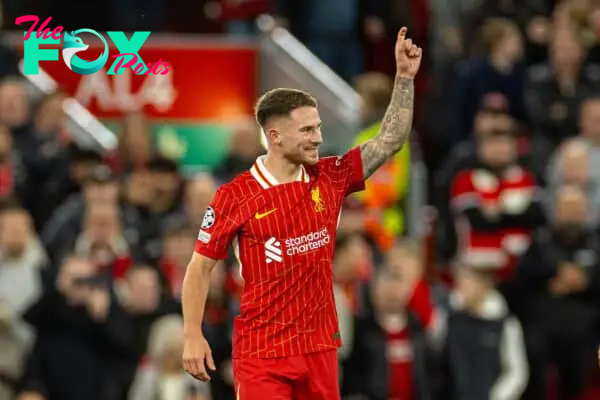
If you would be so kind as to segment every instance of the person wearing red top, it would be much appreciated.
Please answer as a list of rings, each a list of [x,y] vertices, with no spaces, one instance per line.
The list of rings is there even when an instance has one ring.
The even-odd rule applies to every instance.
[[[420,248],[413,242],[402,242],[395,245],[387,255],[384,265],[378,270],[370,288],[372,311],[359,316],[356,321],[354,335],[362,340],[355,340],[351,355],[344,371],[344,388],[347,395],[379,400],[417,400],[431,398],[437,393],[434,376],[437,372],[430,361],[436,355],[432,350],[431,342],[435,340],[438,323],[437,311],[431,295],[429,285],[425,278],[425,265],[422,260]]]
[[[201,330],[211,271],[218,260],[226,258],[230,243],[239,262],[244,285],[240,301],[240,313],[234,322],[233,345],[234,374],[237,398],[243,400],[266,399],[339,399],[337,348],[341,345],[333,293],[332,260],[337,226],[344,196],[364,188],[364,181],[406,142],[411,131],[414,94],[413,80],[420,66],[421,50],[408,39],[404,28],[399,31],[396,49],[397,77],[391,102],[378,135],[372,140],[340,156],[320,159],[318,149],[322,141],[321,122],[315,98],[303,91],[292,89],[274,89],[263,95],[256,105],[256,120],[267,137],[268,153],[259,158],[249,171],[241,174],[219,189],[205,214],[195,249],[184,279],[182,298],[185,329],[183,364],[186,371],[198,379],[210,380],[207,369],[215,370],[210,348]]]

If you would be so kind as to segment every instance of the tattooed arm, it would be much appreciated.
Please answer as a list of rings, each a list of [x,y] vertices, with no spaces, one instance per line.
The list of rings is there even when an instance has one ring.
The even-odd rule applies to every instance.
[[[388,158],[400,150],[407,141],[412,128],[414,95],[414,82],[412,78],[396,77],[391,100],[382,122],[381,127],[376,137],[368,141],[360,146],[364,175],[365,179],[372,175],[379,167],[385,163]]]

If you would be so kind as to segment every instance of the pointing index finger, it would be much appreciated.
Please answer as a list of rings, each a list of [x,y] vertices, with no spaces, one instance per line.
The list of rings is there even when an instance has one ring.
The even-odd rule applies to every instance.
[[[398,39],[399,41],[403,41],[405,39],[407,31],[407,29],[406,27],[402,27],[399,32],[398,35]]]

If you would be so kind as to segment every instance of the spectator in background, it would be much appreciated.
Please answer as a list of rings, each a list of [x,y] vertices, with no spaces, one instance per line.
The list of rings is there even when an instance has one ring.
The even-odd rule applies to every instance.
[[[293,2],[281,0],[276,0],[275,13],[289,26],[292,33],[296,36],[323,62],[343,79],[349,82],[363,71],[363,51],[360,39],[363,32],[362,28],[366,17],[378,17],[377,1],[355,0],[309,0],[301,2]]]
[[[181,363],[181,356],[183,349],[183,322],[181,316],[164,316],[152,325],[148,342],[149,356],[147,361],[141,365],[137,373],[127,400],[146,400],[150,399],[161,400],[210,400],[210,390],[206,383],[199,382],[184,372]]]
[[[600,95],[596,95],[585,99],[585,100],[581,105],[579,112],[579,135],[590,144],[594,152],[597,152],[600,147]]]
[[[144,219],[143,224],[140,228],[140,245],[142,249],[143,258],[146,260],[156,261],[160,258],[161,240],[161,233],[163,232],[165,221],[178,214],[182,189],[182,182],[178,164],[174,161],[167,158],[156,156],[146,165],[151,186],[150,198],[153,199],[147,203],[147,215]]]
[[[217,190],[218,186],[212,175],[208,174],[200,174],[188,180],[185,185],[184,190],[182,211],[176,216],[179,218],[185,218],[190,225],[199,230],[206,210],[209,204]]]
[[[60,139],[68,142],[70,139],[66,131],[67,127],[67,122],[66,115],[64,111],[64,104],[67,96],[64,92],[56,91],[41,99],[34,111],[33,123],[35,131],[43,135],[57,135]]]
[[[122,216],[117,204],[111,203],[91,203],[85,210],[82,229],[73,246],[73,250],[76,255],[89,259],[95,266],[98,273],[116,279],[121,279],[132,264],[131,249],[124,236]]]
[[[14,133],[15,148],[19,153],[26,171],[28,184],[22,200],[25,206],[32,214],[37,229],[41,229],[55,206],[65,199],[59,198],[59,193],[67,196],[70,192],[62,187],[69,178],[68,173],[69,156],[68,149],[68,137],[65,130],[66,123],[63,108],[63,104],[66,97],[60,91],[44,97],[36,104],[32,115],[27,115],[27,125]],[[40,203],[39,198],[50,198],[49,203]],[[63,189],[66,193],[61,193]]]
[[[523,80],[526,67],[522,61],[523,53],[522,38],[517,26],[513,21],[502,18],[492,18],[484,23],[481,29],[481,40],[484,51],[484,56],[468,62],[460,69],[456,91],[456,100],[454,105],[456,121],[454,139],[453,143],[457,143],[468,136],[472,131],[474,117],[478,108],[486,94],[493,92],[502,94],[507,100],[510,114],[519,121],[525,121],[525,111],[523,101]]]
[[[575,140],[564,148],[558,149],[550,165],[549,174],[554,178],[551,182],[551,190],[556,190],[561,182],[583,185],[588,197],[588,202],[590,206],[590,213],[598,218],[600,214],[598,210],[600,206],[600,97],[589,97],[581,104],[579,121],[580,133]],[[561,164],[562,159],[567,165]],[[568,182],[563,182],[565,177]]]
[[[144,167],[152,159],[154,151],[151,127],[143,112],[130,112],[123,115],[122,129],[120,137],[116,163],[117,163],[117,170],[123,172],[128,172],[135,169]]]
[[[26,175],[19,154],[14,149],[14,141],[11,133],[8,127],[4,125],[0,125],[0,198],[6,198],[10,196],[18,198],[22,198],[25,189]]]
[[[106,400],[114,398],[115,390],[114,362],[126,349],[131,340],[131,321],[122,308],[115,300],[108,282],[97,278],[94,265],[86,259],[71,256],[66,258],[60,268],[55,285],[47,290],[44,294],[25,314],[25,320],[34,326],[38,333],[38,339],[31,357],[37,358],[35,366],[24,385],[24,392],[31,388],[44,395],[45,400]]]
[[[545,48],[551,28],[551,22],[549,18],[552,13],[547,0],[477,0],[469,2],[473,4],[464,16],[465,38],[468,47],[473,45],[476,38],[477,29],[483,25],[488,18],[499,17],[504,17],[515,21],[526,41],[527,55],[527,61],[540,61],[540,58],[545,58]]]
[[[66,156],[68,165],[67,168],[58,170],[50,179],[46,184],[46,200],[44,203],[41,230],[48,224],[50,219],[55,215],[57,209],[65,204],[73,204],[80,194],[85,183],[91,179],[95,179],[97,175],[101,174],[108,175],[108,172],[102,172],[103,160],[101,155],[97,152],[93,150],[87,150],[81,149],[74,145],[69,145]]]
[[[203,327],[207,340],[211,343],[211,347],[216,370],[212,377],[211,393],[213,399],[234,400],[236,395],[233,377],[232,350],[231,344],[233,317],[239,313],[231,310],[239,310],[239,304],[226,289],[225,285],[228,270],[219,262],[212,271],[209,286]]]
[[[389,255],[386,265],[379,270],[372,283],[370,294],[372,312],[358,317],[355,324],[353,347],[350,359],[345,369],[343,391],[350,395],[361,395],[373,400],[400,399],[414,399],[418,400],[436,398],[437,394],[436,386],[437,378],[433,360],[433,349],[428,338],[430,328],[434,325],[433,310],[428,291],[427,284],[421,281],[424,267],[417,248],[411,244],[405,243],[396,246]]]
[[[238,122],[232,126],[232,133],[229,143],[229,153],[227,157],[217,169],[214,173],[217,180],[224,183],[229,181],[240,173],[249,169],[256,160],[256,158],[264,152],[261,142],[261,135],[263,135],[256,122],[253,118],[245,118]]]
[[[367,7],[372,12],[365,17],[363,21],[365,45],[365,56],[367,70],[380,72],[393,77],[395,73],[395,64],[393,58],[388,56],[393,53],[398,30],[403,26],[407,27],[412,40],[416,43],[422,44],[426,55],[428,51],[428,32],[429,18],[428,1],[420,0],[377,0]],[[421,79],[417,75],[415,85],[416,93],[420,93],[421,87],[420,83]]]
[[[479,139],[477,148],[479,167],[463,170],[453,180],[450,191],[451,208],[459,235],[458,241],[461,245],[457,252],[458,259],[470,265],[494,271],[502,281],[511,281],[514,270],[515,262],[527,249],[531,230],[543,223],[543,215],[542,206],[536,195],[538,189],[534,174],[529,170],[518,165],[516,138],[510,131],[497,131]]]
[[[28,131],[28,126],[30,115],[30,105],[27,93],[27,87],[25,81],[18,77],[10,76],[0,80],[0,123],[8,126],[11,130],[13,134],[18,135]]]
[[[39,393],[33,391],[29,391],[20,393],[16,400],[45,400],[45,398]]]
[[[166,217],[174,212],[178,202],[180,200],[181,178],[179,171],[179,167],[176,162],[166,158],[160,157],[154,157],[146,166],[150,174],[150,179],[152,183],[153,193],[153,200],[150,204],[150,211],[158,217]]]
[[[83,152],[78,155],[76,160],[71,167],[71,173],[80,183],[82,191],[72,195],[56,209],[53,212],[41,232],[42,241],[50,253],[50,257],[54,260],[64,254],[72,251],[71,247],[80,233],[86,208],[93,203],[107,203],[116,204],[119,197],[119,184],[106,165],[96,165],[100,161],[97,154],[93,152],[89,153]]]
[[[454,219],[450,207],[450,189],[453,181],[458,174],[464,170],[469,170],[479,166],[478,149],[480,142],[490,135],[496,132],[516,132],[516,122],[507,114],[506,103],[503,96],[496,94],[489,94],[485,96],[481,107],[476,114],[474,122],[474,130],[472,140],[468,140],[456,145],[444,161],[435,179],[435,193],[433,197],[438,213],[436,228],[437,243],[440,253],[445,261],[449,260],[455,255],[457,242]]]
[[[594,226],[598,222],[600,206],[600,171],[594,170],[592,160],[593,154],[591,149],[586,142],[576,138],[566,142],[557,150],[555,158],[555,164],[550,166],[549,171],[549,195],[552,200],[556,197],[556,192],[561,190],[562,186],[567,185],[572,185],[580,187],[586,194],[589,207],[588,214],[588,219]]]
[[[160,318],[167,315],[180,313],[180,306],[163,292],[158,271],[152,267],[144,265],[135,265],[126,272],[124,280],[119,284],[117,293],[120,303],[131,318],[133,332],[127,352],[122,355],[121,371],[119,375],[122,379],[119,387],[122,388],[119,400],[126,400],[137,369],[141,361],[148,351],[148,342],[151,326]]]
[[[59,171],[64,175],[59,177],[56,181],[56,188],[52,188],[52,197],[48,200],[51,201],[48,208],[53,209],[72,199],[68,199],[73,195],[77,196],[82,189],[84,183],[100,174],[109,175],[106,171],[102,157],[99,153],[93,150],[82,149],[74,145],[70,145],[68,149],[68,153],[69,167],[64,171]],[[51,204],[55,207],[50,207]]]
[[[445,89],[449,88],[453,81],[455,64],[462,58],[464,51],[464,33],[462,27],[463,18],[470,8],[474,6],[469,3],[476,3],[480,0],[468,1],[457,1],[451,2],[443,0],[431,0],[429,4],[431,11],[430,35],[431,39],[430,47],[431,51],[431,74],[434,82],[433,89],[440,95],[445,93]]]
[[[589,147],[583,141],[576,139],[566,140],[558,151],[557,158],[556,180],[554,182],[555,189],[565,185],[575,185],[580,187],[593,189],[594,184],[591,180],[590,155]]]
[[[547,400],[547,378],[550,365],[555,365],[558,370],[559,385],[558,390],[559,400],[578,399],[583,392],[595,361],[594,350],[594,326],[597,316],[600,275],[600,261],[598,257],[600,249],[600,239],[594,230],[589,227],[589,207],[584,190],[575,186],[563,186],[553,196],[553,214],[549,225],[540,229],[533,237],[532,245],[518,265],[517,279],[522,291],[519,312],[524,325],[531,368],[531,378],[528,391],[532,400]]]
[[[370,281],[373,276],[375,271],[372,248],[365,235],[358,232],[340,232],[336,245],[336,260],[333,262],[340,265],[339,271],[334,271],[334,280],[336,295],[344,294],[345,301],[353,315],[357,315],[363,313],[365,309],[364,297],[365,293],[365,285]]]
[[[184,220],[178,223],[175,221],[169,226],[163,234],[162,253],[160,264],[162,275],[166,279],[167,292],[176,299],[180,299],[183,280],[190,256],[193,253],[195,245],[195,238],[199,228],[189,226]]]
[[[42,268],[46,266],[47,260],[44,250],[33,230],[31,218],[25,210],[16,208],[10,208],[0,212],[0,354],[0,375],[9,380],[16,382],[24,369],[26,355],[31,351],[35,337],[35,331],[23,321],[22,314],[42,295]],[[0,379],[0,398],[5,399],[12,398],[10,394],[12,390]]]
[[[152,190],[153,192],[151,177],[149,171],[142,169],[137,169],[128,174],[125,179],[123,192],[124,192],[122,197],[124,202],[138,210],[142,214],[148,214],[149,205],[152,200]]]
[[[542,136],[555,147],[564,139],[578,134],[577,120],[580,106],[587,96],[593,95],[600,90],[600,69],[597,65],[585,63],[585,50],[580,42],[576,32],[569,28],[563,28],[553,33],[549,48],[549,62],[531,67],[528,72],[525,85],[525,95],[527,111],[531,121],[534,135]]]
[[[528,368],[520,323],[510,313],[504,299],[494,288],[493,274],[462,264],[458,270],[455,287],[449,296],[440,295],[439,304],[434,304],[428,285],[424,278],[424,265],[418,249],[413,246],[400,246],[389,260],[388,265],[377,279],[374,297],[375,314],[357,322],[357,338],[362,338],[353,356],[358,368],[347,370],[358,374],[348,384],[360,385],[361,389],[349,393],[360,393],[371,399],[405,398],[420,399],[440,398],[459,399],[467,398],[519,400],[527,384]]]
[[[334,283],[333,290],[339,323],[342,345],[338,350],[338,358],[342,364],[351,355],[354,339],[354,317],[360,313],[362,308],[360,302],[363,297],[364,278],[365,274],[371,275],[370,271],[365,271],[369,266],[369,248],[362,236],[357,234],[339,234],[336,240],[335,254],[333,262],[333,273]],[[340,377],[344,376],[340,370]]]
[[[597,64],[599,52],[598,40],[599,4],[594,0],[571,0],[569,1],[561,1],[557,2],[553,17],[556,28],[560,29],[564,27],[572,28],[576,29],[579,34],[581,43],[589,50],[588,57],[589,60]]]
[[[45,195],[49,200],[45,203],[45,208],[39,218],[42,220],[42,225],[49,218],[52,211],[72,194],[80,190],[80,184],[85,173],[84,161],[72,167],[73,158],[77,158],[77,152],[92,152],[88,150],[80,150],[73,142],[68,131],[67,118],[63,108],[68,96],[63,92],[57,91],[41,99],[36,105],[33,116],[33,130],[47,143],[42,146],[49,148],[52,144],[61,150],[60,165],[53,170],[44,187]],[[101,161],[101,157],[97,154],[97,158]],[[65,164],[69,164],[67,168],[63,168]],[[87,169],[88,174],[91,167]]]
[[[526,388],[530,371],[528,367],[521,323],[511,314],[503,296],[494,288],[495,284],[494,273],[463,264],[458,268],[455,288],[450,295],[446,311],[439,314],[438,329],[444,331],[438,335],[443,336],[442,364],[446,367],[441,372],[445,380],[442,393],[452,399],[476,398],[520,400]]]
[[[366,181],[366,189],[362,192],[356,193],[355,197],[359,199],[365,211],[365,228],[368,234],[375,239],[381,251],[385,252],[391,248],[394,238],[400,236],[404,233],[404,222],[403,201],[407,191],[410,173],[410,144],[406,143],[402,150],[396,154],[374,173],[372,177]],[[359,133],[355,139],[354,145],[357,146],[364,143],[373,138],[378,134],[383,116],[390,101],[393,84],[392,79],[382,73],[371,72],[358,77],[355,82],[355,87],[362,99],[362,121],[364,130]]]

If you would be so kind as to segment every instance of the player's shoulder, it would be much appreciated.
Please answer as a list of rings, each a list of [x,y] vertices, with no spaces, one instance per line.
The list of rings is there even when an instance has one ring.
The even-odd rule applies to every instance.
[[[237,175],[230,181],[220,186],[217,192],[218,196],[230,198],[232,202],[242,203],[262,189],[256,180],[248,170]]]
[[[332,173],[336,165],[341,166],[341,161],[343,156],[328,156],[324,157],[321,157],[317,163],[312,165],[305,165],[306,172],[308,173],[309,177],[317,178],[320,176],[324,176]]]
[[[327,156],[321,158],[317,164],[314,167],[319,170],[327,170],[342,169],[352,158],[360,153],[360,147],[358,146],[353,147],[344,154]]]

